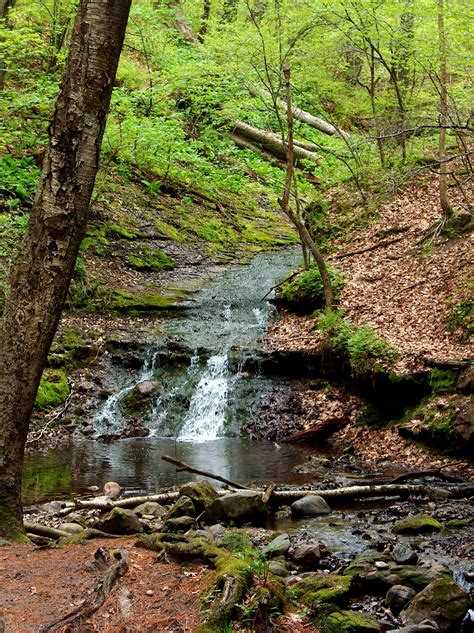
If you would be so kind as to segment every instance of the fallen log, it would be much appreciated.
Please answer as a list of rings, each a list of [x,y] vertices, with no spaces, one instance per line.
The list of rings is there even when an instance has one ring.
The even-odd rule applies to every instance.
[[[254,144],[250,140],[240,136],[237,134],[232,132],[227,135],[239,148],[251,151],[255,153],[268,162],[277,167],[281,169],[286,169],[286,163],[279,159],[269,152]]]
[[[346,140],[350,140],[350,134],[325,120],[315,116],[308,112],[292,104],[291,111],[293,118],[311,127],[328,135],[337,135]],[[250,92],[255,96],[260,95],[272,100],[272,109],[275,109],[275,102],[270,93],[266,91],[262,91],[258,92]],[[277,99],[276,101],[278,105],[282,107],[287,114],[287,102],[283,99]]]
[[[249,139],[252,143],[261,145],[265,151],[285,162],[287,158],[287,147],[278,135],[272,132],[265,131],[248,124],[237,120],[233,125],[231,132],[235,135]],[[294,150],[294,156],[295,160],[307,160],[314,163],[318,163],[321,157],[313,151],[309,151],[299,145],[295,145]]]
[[[179,471],[185,471],[204,476],[221,482],[230,486],[234,488],[241,489],[247,489],[246,487],[239,484],[231,481],[220,476],[209,472],[197,469],[186,463],[167,455],[162,455],[160,459],[177,466]]]
[[[350,501],[358,499],[374,497],[386,497],[420,495],[435,495],[441,490],[443,495],[455,498],[468,497],[474,495],[474,483],[468,483],[455,486],[449,486],[418,484],[391,484],[369,485],[357,485],[338,488],[330,490],[326,489],[291,490],[273,490],[269,500],[272,505],[279,506],[290,503],[307,495],[318,495],[329,501]],[[92,500],[76,501],[77,507],[85,509],[95,509],[110,510],[116,507],[133,508],[146,502],[171,503],[177,500],[180,494],[177,490],[172,492],[135,497],[109,503],[106,507],[101,503],[96,503]],[[229,493],[225,490],[218,490],[219,497]],[[258,492],[264,495],[265,491],[258,490]]]
[[[39,536],[41,536],[53,539],[58,539],[64,537],[68,537],[72,535],[65,531],[61,530],[35,523],[27,522],[25,521],[23,524],[26,532]]]
[[[348,416],[341,418],[328,418],[330,419],[320,421],[311,427],[293,434],[284,440],[285,443],[290,443],[320,441],[325,439],[339,430],[348,424],[350,420]]]
[[[96,587],[84,600],[81,606],[75,609],[65,616],[58,620],[41,628],[41,633],[51,633],[72,625],[77,626],[92,616],[104,603],[114,587],[116,583],[128,570],[128,552],[121,550],[115,551],[112,558],[108,551],[100,547],[95,554],[96,565],[103,568],[110,564],[102,580],[98,583]],[[116,562],[110,563],[111,560]]]

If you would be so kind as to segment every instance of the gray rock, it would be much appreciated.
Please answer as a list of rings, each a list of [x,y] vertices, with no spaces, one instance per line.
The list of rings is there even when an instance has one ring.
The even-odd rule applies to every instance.
[[[218,496],[218,494],[212,485],[208,480],[202,480],[197,482],[190,482],[181,487],[180,494],[189,497],[194,503],[197,513],[200,514],[207,509]]]
[[[7,540],[0,538],[0,547],[7,547],[11,545],[11,542]]]
[[[332,511],[326,501],[321,497],[317,495],[307,495],[304,497],[294,502],[291,506],[291,512],[294,517],[306,517],[329,514]]]
[[[72,535],[78,534],[82,532],[84,528],[83,527],[83,526],[77,523],[67,522],[69,523],[64,523],[60,524],[59,529]]]
[[[138,518],[134,512],[130,510],[121,508],[115,508],[104,517],[98,520],[94,524],[94,528],[98,529],[109,534],[125,535],[130,534],[134,534],[142,532],[142,526]]]
[[[57,514],[66,506],[65,502],[59,501],[55,500],[57,501],[52,501],[42,504],[39,508],[41,511],[46,512],[50,514]]]
[[[471,604],[469,594],[465,591],[450,577],[442,576],[428,585],[413,598],[408,605],[400,614],[399,618],[403,625],[411,625],[420,623],[427,618],[435,620],[441,631],[451,630],[462,620]]]
[[[196,517],[196,509],[192,500],[188,497],[183,495],[179,497],[179,498],[171,508],[166,516],[167,520],[173,518],[185,516],[192,517]]]
[[[184,535],[190,538],[195,538],[199,539],[208,543],[215,543],[214,539],[212,535],[209,531],[202,529],[190,529]]]
[[[206,528],[206,531],[208,531],[217,544],[220,544],[227,530],[227,529],[222,523],[217,523]]]
[[[163,532],[186,532],[194,529],[197,527],[195,519],[189,516],[177,516],[179,517],[170,518],[166,520],[163,526]]]
[[[392,556],[397,564],[416,564],[418,560],[418,555],[408,546],[399,542],[394,548],[392,552]]]
[[[391,587],[386,594],[385,603],[395,615],[399,614],[416,594],[416,591],[412,588],[397,584]]]
[[[266,545],[263,549],[263,553],[272,558],[283,555],[287,552],[290,547],[290,539],[287,533],[283,533],[275,538]]]
[[[269,564],[269,571],[273,574],[280,577],[286,577],[288,574],[288,569],[284,561],[285,560],[272,560]]]
[[[248,523],[259,526],[265,525],[267,517],[267,509],[258,492],[247,490],[240,490],[215,499],[206,511],[206,520],[213,522],[232,522],[238,526]]]
[[[142,504],[135,508],[134,512],[139,516],[152,516],[158,518],[162,517],[166,512],[166,508],[155,502],[147,502]]]
[[[317,568],[321,557],[321,553],[319,544],[316,540],[312,540],[303,545],[296,547],[293,553],[293,560],[304,568],[311,569]]]

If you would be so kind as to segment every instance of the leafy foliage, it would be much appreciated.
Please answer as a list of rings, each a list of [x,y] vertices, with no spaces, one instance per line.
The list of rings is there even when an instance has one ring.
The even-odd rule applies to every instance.
[[[278,294],[278,298],[288,304],[304,311],[310,312],[316,308],[321,307],[324,302],[324,289],[322,279],[318,268],[315,265],[307,270],[304,270],[294,277],[283,283],[279,289]],[[343,278],[341,272],[330,266],[328,270],[335,298],[338,298],[343,287]]]
[[[340,311],[326,310],[317,317],[317,328],[327,334],[330,346],[335,350],[346,353],[354,374],[368,374],[384,370],[387,364],[389,365],[396,360],[397,352],[387,342],[380,338],[372,328],[365,326],[355,326],[346,321]]]

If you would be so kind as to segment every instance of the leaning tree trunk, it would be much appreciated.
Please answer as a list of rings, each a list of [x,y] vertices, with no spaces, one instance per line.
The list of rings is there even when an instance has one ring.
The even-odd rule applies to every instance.
[[[440,126],[439,133],[439,156],[440,164],[439,185],[440,203],[444,217],[448,217],[451,213],[451,209],[448,198],[448,184],[446,154],[446,130],[448,110],[447,97],[447,61],[446,38],[444,19],[444,0],[438,0],[438,26],[439,48],[439,58],[440,70],[439,74],[440,92],[440,111],[439,122]]]
[[[22,508],[20,494],[21,470],[30,417],[45,361],[57,327],[72,275],[79,247],[86,231],[89,205],[98,167],[99,153],[119,58],[123,42],[131,0],[80,0],[66,72],[49,131],[49,147],[45,155],[39,187],[31,214],[29,228],[12,273],[0,333],[0,535],[14,538],[23,535]]]

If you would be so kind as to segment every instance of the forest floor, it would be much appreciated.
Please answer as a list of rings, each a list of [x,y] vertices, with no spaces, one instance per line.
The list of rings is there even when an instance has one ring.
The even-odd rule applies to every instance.
[[[114,541],[114,548],[128,552],[128,569],[119,585],[96,612],[76,628],[60,627],[53,630],[64,632],[78,629],[83,633],[193,633],[203,618],[201,598],[211,583],[213,572],[206,566],[195,564],[182,564],[160,561],[155,552],[134,546],[135,538],[125,537]],[[95,554],[99,548],[109,549],[111,541],[106,539],[96,539],[83,545],[60,548],[47,548],[24,544],[17,544],[0,547],[0,630],[10,633],[29,633],[41,631],[89,602],[104,574],[96,562]],[[315,631],[304,618],[291,614],[275,618],[275,627],[267,630],[298,633],[309,630]]]
[[[451,319],[453,306],[472,299],[472,282],[474,233],[443,230],[440,215],[437,184],[431,177],[422,181],[414,183],[377,209],[377,218],[364,231],[358,230],[355,241],[340,240],[329,261],[343,271],[345,283],[338,306],[351,323],[371,326],[380,337],[397,350],[398,356],[391,369],[402,375],[426,371],[431,364],[449,367],[451,363],[470,364],[474,359],[473,341],[461,340],[459,331]],[[468,459],[453,458],[403,439],[394,425],[388,428],[371,428],[356,422],[363,403],[341,386],[333,386],[331,390],[303,389],[292,394],[301,410],[301,429],[309,428],[316,419],[346,420],[344,428],[333,435],[328,445],[337,450],[350,450],[370,468],[396,463],[408,469],[451,467],[470,479],[474,477],[474,464]],[[283,310],[282,316],[272,324],[264,342],[267,350],[288,350],[311,354],[319,353],[327,340],[325,333],[317,330],[314,316],[301,316]],[[458,394],[454,405],[472,420],[474,413],[472,399],[469,395]],[[431,407],[440,415],[452,405],[452,394],[442,394],[432,398]],[[420,420],[413,419],[408,423],[416,427]],[[472,388],[472,373],[469,379]]]

